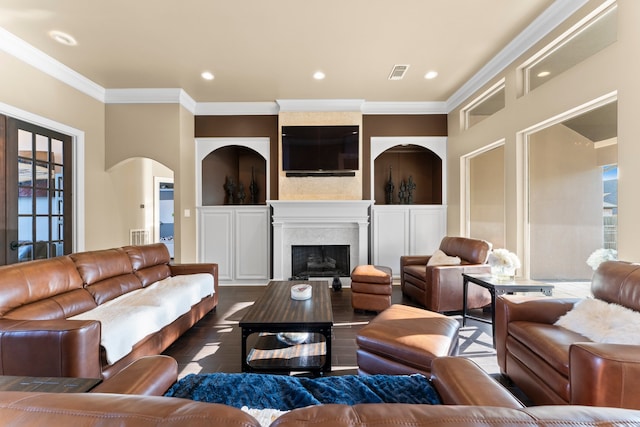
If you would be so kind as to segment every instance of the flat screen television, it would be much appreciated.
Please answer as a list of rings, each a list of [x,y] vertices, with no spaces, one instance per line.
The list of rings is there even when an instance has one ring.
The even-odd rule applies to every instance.
[[[359,170],[359,125],[326,125],[324,126],[282,126],[282,165],[284,171],[295,173],[308,173],[313,174],[317,173],[348,172]]]

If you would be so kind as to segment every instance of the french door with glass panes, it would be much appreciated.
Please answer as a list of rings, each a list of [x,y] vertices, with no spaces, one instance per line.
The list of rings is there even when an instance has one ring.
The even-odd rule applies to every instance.
[[[5,165],[5,183],[4,190],[6,203],[5,220],[5,254],[4,259],[6,264],[53,257],[70,253],[72,249],[72,219],[71,168],[72,158],[71,137],[32,124],[6,117],[6,129],[4,141]]]

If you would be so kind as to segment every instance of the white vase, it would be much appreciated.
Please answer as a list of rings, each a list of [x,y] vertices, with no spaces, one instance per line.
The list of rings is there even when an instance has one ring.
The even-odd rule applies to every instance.
[[[501,281],[512,281],[515,277],[515,268],[507,266],[492,266],[491,271],[492,275],[497,277]]]

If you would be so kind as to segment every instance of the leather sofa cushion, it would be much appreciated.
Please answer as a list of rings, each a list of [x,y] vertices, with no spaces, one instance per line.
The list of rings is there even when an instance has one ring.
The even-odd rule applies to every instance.
[[[600,408],[576,406],[541,406],[521,409],[481,406],[474,406],[391,404],[362,404],[350,406],[349,405],[318,405],[297,409],[281,416],[272,423],[270,427],[294,427],[311,426],[315,427],[368,426],[403,426],[407,427],[426,426],[509,426],[530,427],[534,426],[575,427],[592,427],[610,425],[636,425],[640,420],[640,412],[616,408]]]
[[[92,285],[100,281],[114,277],[132,273],[133,269],[129,257],[122,249],[111,249],[95,251],[83,252],[70,255],[74,262],[83,280],[85,285]]]
[[[92,295],[98,305],[102,304],[128,292],[143,287],[138,278],[133,273],[133,268],[130,260],[125,251],[119,248],[111,249],[78,253],[70,255],[74,262],[79,273],[82,278],[87,289]]]
[[[525,321],[514,321],[509,324],[509,334],[526,348],[526,354],[531,352],[566,377],[569,375],[569,348],[573,343],[580,342],[590,342],[589,339],[581,335],[563,328],[552,325]],[[514,353],[514,356],[525,362],[526,355]]]
[[[638,292],[638,283],[640,283],[640,264],[616,261],[609,261],[602,263],[594,273],[591,285],[591,290],[595,298],[611,303],[618,304],[636,311],[640,311],[640,292]]]
[[[451,355],[457,347],[459,324],[457,320],[431,311],[405,305],[395,304],[380,313],[357,333],[356,342],[360,351],[365,351],[419,370],[423,372],[430,372],[432,360],[438,357]],[[365,367],[364,371],[370,372]]]
[[[449,256],[455,256],[460,257],[463,261],[463,263],[476,264],[482,264],[486,263],[491,249],[491,244],[483,240],[458,237],[453,237],[447,236],[442,239],[439,249]]]
[[[198,402],[184,399],[155,396],[147,396],[101,393],[70,393],[0,392],[0,417],[3,425],[62,427],[87,427],[91,426],[114,427],[205,427],[215,426],[260,427],[259,421],[237,408],[220,404]]]
[[[82,288],[83,282],[72,261],[69,257],[64,256],[43,260],[39,260],[21,264],[16,264],[0,267],[0,316],[4,316],[9,312],[19,307],[74,290]],[[34,287],[33,283],[42,284]]]
[[[168,264],[171,260],[169,251],[163,243],[140,246],[126,246],[123,249],[130,259],[135,274],[141,282],[142,286],[144,287],[171,276],[171,271]]]
[[[370,265],[360,265],[355,267],[351,274],[351,280],[353,281],[367,283],[388,284],[392,284],[392,273],[390,268],[386,267]]]
[[[19,320],[43,320],[64,319],[84,312],[95,308],[97,305],[91,294],[86,289],[78,289],[58,295],[29,304],[17,308],[7,313],[3,318]]]

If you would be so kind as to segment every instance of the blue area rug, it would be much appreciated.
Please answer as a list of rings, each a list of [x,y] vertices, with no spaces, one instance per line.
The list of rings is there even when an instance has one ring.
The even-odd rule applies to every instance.
[[[218,373],[214,374],[191,374],[178,381],[164,396],[176,397],[211,403],[220,403],[239,408],[244,406],[256,409],[274,409],[285,411],[312,405],[335,403],[351,405],[359,403],[393,403],[440,404],[440,399],[427,378],[421,375],[398,376],[386,375],[359,376],[355,375],[336,376],[317,378],[310,378],[263,374],[231,374]]]

